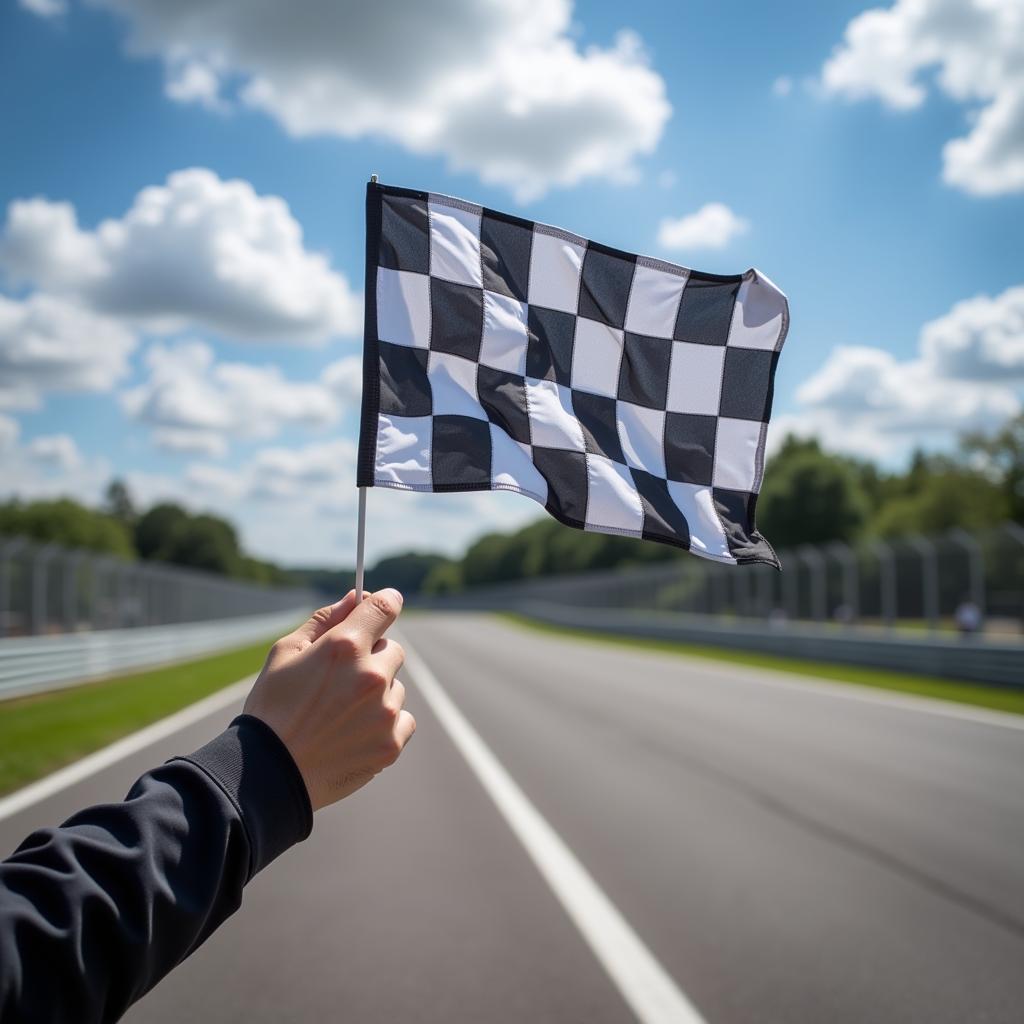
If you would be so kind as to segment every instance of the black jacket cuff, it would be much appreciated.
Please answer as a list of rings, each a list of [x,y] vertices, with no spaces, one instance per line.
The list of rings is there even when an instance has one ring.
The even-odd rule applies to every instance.
[[[304,781],[289,751],[274,731],[260,719],[244,714],[235,718],[225,731],[195,752],[177,759],[188,761],[201,769],[217,783],[237,809],[249,839],[250,861],[247,881],[287,849],[308,837],[312,828],[312,809]]]

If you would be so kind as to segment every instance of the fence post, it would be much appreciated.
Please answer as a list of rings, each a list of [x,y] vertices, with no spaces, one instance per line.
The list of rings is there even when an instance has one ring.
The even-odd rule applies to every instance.
[[[985,580],[984,561],[981,546],[976,538],[963,529],[958,527],[950,531],[948,537],[966,550],[968,558],[968,587],[970,600],[984,616],[986,603],[985,598]]]
[[[832,553],[841,566],[842,574],[842,581],[843,601],[850,611],[849,624],[853,624],[859,616],[859,579],[857,558],[855,552],[848,544],[836,541],[829,545],[825,550]]]
[[[12,565],[18,551],[26,545],[25,541],[20,538],[0,542],[0,638],[9,634],[13,612],[11,597]]]
[[[774,579],[775,570],[768,566],[757,566],[757,582],[758,608],[762,617],[766,619],[770,617],[773,605]]]
[[[890,629],[895,628],[895,624],[897,612],[897,597],[895,567],[895,559],[891,546],[878,540],[871,546],[878,559],[879,569],[882,619]]]
[[[783,601],[787,620],[794,621],[799,617],[799,581],[795,567],[790,570],[782,569],[783,577],[782,581]],[[787,552],[788,557],[782,562],[791,566],[794,560],[798,561],[796,554],[792,552]]]
[[[30,581],[31,594],[29,606],[31,610],[31,631],[33,635],[38,635],[44,632],[48,620],[47,607],[48,586],[47,573],[47,565],[57,550],[56,546],[48,544],[37,549],[33,554]]]
[[[922,561],[922,591],[923,609],[931,631],[937,631],[939,624],[938,577],[936,548],[934,543],[919,535],[911,535],[906,538],[907,543],[919,553]]]
[[[813,546],[807,545],[798,548],[797,552],[799,556],[809,568],[811,580],[811,605],[813,618],[818,621],[823,621],[827,619],[827,597],[826,593],[825,560],[821,553]]]
[[[69,551],[64,553],[63,594],[63,608],[64,630],[68,632],[73,632],[77,629],[78,613],[78,586],[79,566],[84,557],[83,551]]]

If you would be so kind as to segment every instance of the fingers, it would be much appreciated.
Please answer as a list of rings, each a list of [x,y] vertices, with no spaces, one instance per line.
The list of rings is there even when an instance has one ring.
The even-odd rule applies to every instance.
[[[390,638],[384,638],[374,645],[371,654],[371,658],[387,675],[390,680],[398,673],[405,661],[405,653],[400,644]]]
[[[416,729],[416,723],[415,719],[411,713],[403,709],[399,714],[395,724],[394,731],[395,738],[401,749],[403,749],[414,733]]]
[[[295,630],[292,635],[310,643],[314,642],[332,628],[345,620],[356,606],[355,591],[352,590],[337,602],[319,609],[302,625]],[[364,599],[370,595],[364,592]]]
[[[362,642],[365,650],[371,650],[397,618],[402,608],[403,602],[402,595],[395,589],[384,589],[368,596],[354,608],[345,620],[345,632]]]
[[[385,704],[394,710],[401,711],[404,706],[406,695],[406,690],[404,684],[396,678],[392,683],[385,698]]]

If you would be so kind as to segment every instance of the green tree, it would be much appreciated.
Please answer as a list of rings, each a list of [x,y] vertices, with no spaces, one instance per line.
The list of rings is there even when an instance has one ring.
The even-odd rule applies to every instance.
[[[783,548],[805,543],[815,544],[837,540],[852,541],[863,531],[868,517],[868,502],[855,467],[849,461],[822,451],[817,441],[797,438],[791,435],[767,466],[763,486],[757,506],[758,527],[775,546]]]
[[[85,507],[71,499],[25,502],[13,501],[0,506],[0,534],[8,536],[22,536],[41,543],[55,543],[68,548],[79,548],[110,554],[127,559],[135,556],[130,534],[123,524],[100,512]]]
[[[962,441],[962,449],[968,458],[977,458],[988,475],[999,481],[1006,499],[1006,510],[1008,515],[1017,522],[1024,522],[1024,413],[1020,413],[992,436],[978,432],[965,435]]]
[[[377,562],[367,574],[367,589],[376,590],[387,586],[394,587],[406,595],[418,593],[431,572],[440,565],[449,562],[448,558],[439,554],[409,551],[383,558]]]
[[[175,564],[231,576],[241,575],[242,559],[235,529],[229,522],[211,515],[197,515],[186,519],[182,527],[174,533],[166,560]]]
[[[873,522],[873,531],[880,536],[891,537],[916,533],[935,534],[957,527],[975,531],[1005,521],[1009,513],[1007,496],[1000,482],[994,481],[986,474],[955,463],[951,460],[935,457],[930,461],[928,471],[917,473],[917,483],[903,495],[887,502],[879,511]]]
[[[147,560],[172,561],[171,555],[178,535],[183,529],[190,516],[180,505],[172,503],[161,503],[153,506],[138,519],[134,532],[135,546],[140,557]]]
[[[107,485],[102,512],[124,525],[128,530],[132,530],[138,517],[131,494],[126,484],[121,479],[114,479]]]

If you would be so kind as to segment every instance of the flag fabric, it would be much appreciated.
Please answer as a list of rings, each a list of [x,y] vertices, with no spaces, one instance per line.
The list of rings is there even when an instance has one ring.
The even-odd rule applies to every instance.
[[[733,277],[703,273],[611,248],[565,231],[442,195],[370,183],[367,195],[367,247],[363,396],[357,484],[432,492],[507,490],[530,496],[566,526],[663,542],[723,563],[778,563],[773,549],[755,528],[754,513],[760,487],[776,365],[788,326],[787,298],[756,269]]]

